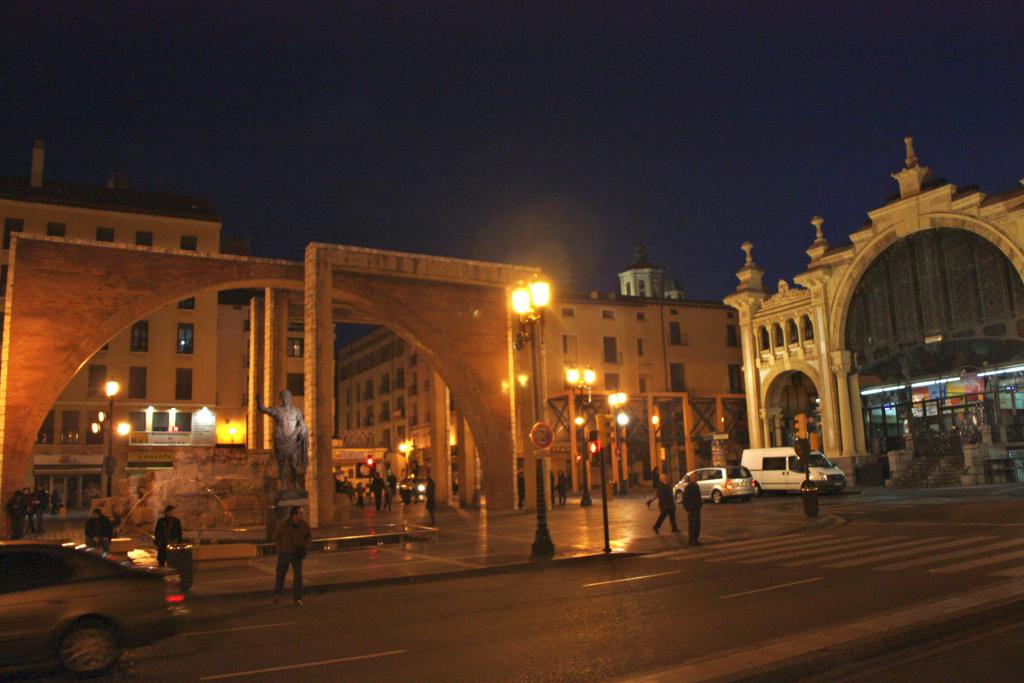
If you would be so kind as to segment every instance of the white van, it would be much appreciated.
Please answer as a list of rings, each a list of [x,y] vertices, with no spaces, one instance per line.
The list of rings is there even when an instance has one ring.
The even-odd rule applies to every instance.
[[[756,495],[766,491],[799,491],[805,475],[793,447],[780,447],[776,448],[746,449],[742,455],[742,465],[750,470],[755,482],[754,486]],[[821,453],[814,451],[809,454],[810,472],[810,479],[820,491],[840,492],[846,487],[847,481],[844,473]]]

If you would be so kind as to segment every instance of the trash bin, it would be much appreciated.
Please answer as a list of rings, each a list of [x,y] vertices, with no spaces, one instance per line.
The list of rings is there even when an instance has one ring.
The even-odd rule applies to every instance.
[[[801,484],[800,491],[803,504],[803,510],[806,517],[817,517],[819,510],[818,494],[817,487],[811,481],[806,480]]]
[[[181,589],[185,591],[189,590],[193,584],[194,573],[193,570],[193,547],[191,543],[168,544],[168,552],[167,563],[169,567],[176,570],[179,576]]]

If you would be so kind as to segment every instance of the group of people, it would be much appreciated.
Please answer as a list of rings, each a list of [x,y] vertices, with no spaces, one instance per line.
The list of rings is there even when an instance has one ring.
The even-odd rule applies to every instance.
[[[570,481],[568,476],[564,472],[559,470],[556,477],[555,472],[549,472],[549,480],[551,496],[551,507],[555,507],[557,497],[557,504],[561,506],[565,506],[570,486]],[[523,470],[520,468],[517,473],[517,507],[521,509],[524,508],[526,500],[526,483]]]
[[[655,489],[655,495],[647,501],[648,508],[654,500],[658,501],[660,515],[652,528],[657,535],[666,518],[670,521],[671,531],[676,533],[680,532],[676,519],[676,503],[672,487],[668,475],[662,472],[659,476],[655,470],[654,474],[657,482]],[[682,503],[688,517],[688,542],[690,546],[701,546],[699,539],[701,524],[701,509],[703,502],[695,473],[687,476],[687,482],[683,490],[683,498]]]
[[[370,494],[373,498],[374,506],[377,511],[391,511],[394,497],[398,494],[398,477],[389,469],[385,477],[379,472],[375,471],[368,487],[361,481],[354,486],[345,474],[335,478],[335,491],[348,496],[350,501],[354,503],[355,507],[362,508],[366,507],[366,497]],[[436,493],[436,485],[430,474],[430,469],[426,468],[425,497],[426,508],[430,515],[430,524],[435,525]],[[403,504],[408,505],[411,499],[403,492]]]
[[[43,486],[37,486],[34,490],[28,487],[16,491],[6,504],[6,509],[11,519],[11,540],[21,539],[27,534],[41,534],[44,530],[43,526],[44,514],[57,514],[63,504],[60,492],[55,490],[51,495]]]

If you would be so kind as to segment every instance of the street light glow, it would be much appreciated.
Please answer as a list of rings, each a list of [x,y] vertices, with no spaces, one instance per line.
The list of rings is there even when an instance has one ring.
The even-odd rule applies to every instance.
[[[525,287],[518,287],[512,291],[511,301],[514,312],[520,315],[525,315],[531,313],[533,309],[531,302],[530,290]]]
[[[122,422],[117,425],[117,431],[118,435],[122,436],[126,436],[130,431],[130,424],[127,422]]]
[[[570,367],[566,369],[566,378],[567,382],[571,385],[578,385],[580,378],[580,371],[575,367]]]
[[[537,280],[529,283],[530,296],[534,308],[541,308],[545,307],[550,303],[551,297],[551,287],[549,282],[541,280]]]
[[[584,382],[588,387],[594,384],[596,380],[596,372],[591,368],[589,367],[584,370]]]
[[[659,415],[656,414],[651,417],[651,422],[654,426],[658,426],[660,423],[660,419]]]
[[[624,427],[628,424],[630,420],[628,415],[623,412],[619,412],[616,417],[616,420],[619,425]]]
[[[120,389],[120,385],[117,381],[111,380],[105,383],[105,393],[108,398],[112,398],[117,395]]]
[[[581,416],[577,416],[574,418],[574,422],[578,427],[583,425],[585,423],[585,419]]]

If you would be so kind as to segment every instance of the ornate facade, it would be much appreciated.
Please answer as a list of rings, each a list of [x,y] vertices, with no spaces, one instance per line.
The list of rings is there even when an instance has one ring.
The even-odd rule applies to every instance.
[[[776,294],[767,291],[750,242],[742,244],[747,259],[737,275],[740,286],[724,300],[739,312],[751,447],[790,444],[796,419],[805,416],[823,451],[850,472],[857,457],[886,450],[865,427],[863,397],[888,390],[906,391],[905,414],[893,411],[893,423],[906,424],[923,412],[910,390],[968,375],[986,377],[986,369],[1024,357],[1024,188],[990,196],[973,187],[959,187],[936,178],[916,159],[911,138],[906,138],[905,167],[892,175],[900,190],[888,203],[868,213],[868,222],[850,234],[850,244],[833,248],[825,237],[822,217],[813,217],[815,239],[807,250],[809,266],[790,283],[779,281]]]

